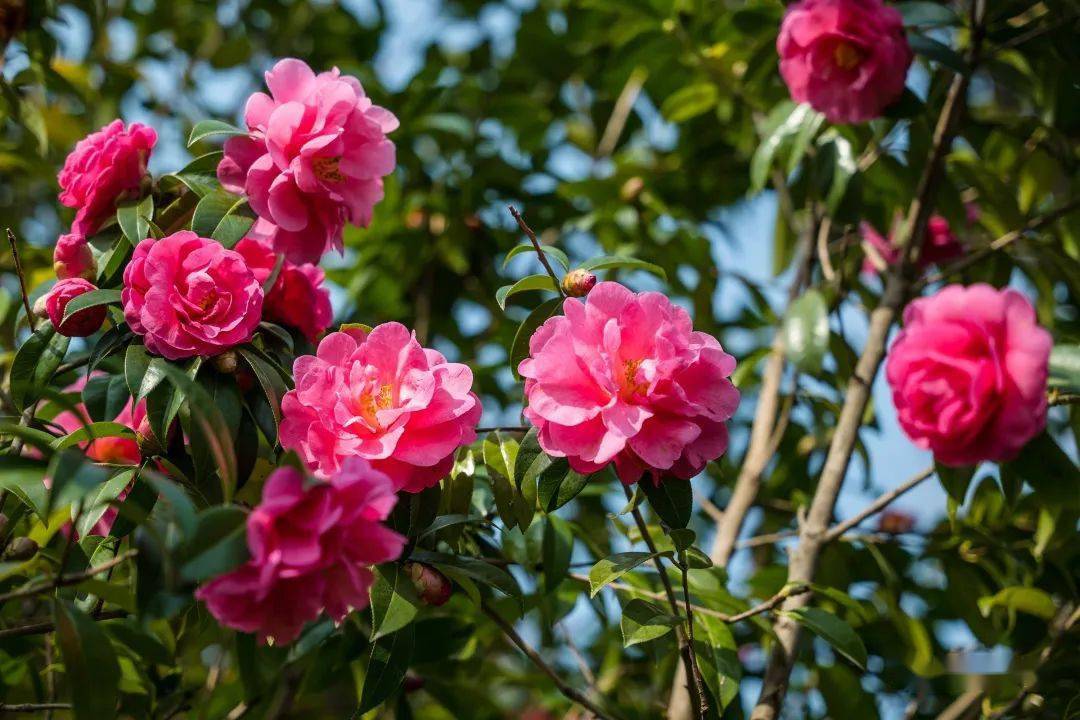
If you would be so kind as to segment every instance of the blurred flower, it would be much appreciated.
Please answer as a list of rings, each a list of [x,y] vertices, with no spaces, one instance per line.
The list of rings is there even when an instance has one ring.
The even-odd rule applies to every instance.
[[[207,357],[250,340],[261,319],[263,292],[260,285],[240,254],[225,248],[216,241],[200,237],[191,231],[181,231],[159,240],[145,239],[137,246],[124,274],[122,297],[125,317],[132,330],[143,337],[147,350],[171,360],[197,356]]]
[[[688,480],[727,450],[728,434],[724,422],[731,418],[739,402],[739,394],[728,378],[736,366],[734,358],[726,353],[714,337],[693,331],[689,315],[659,292],[633,293],[615,282],[599,282],[584,301],[569,298],[563,303],[564,315],[549,318],[530,339],[530,357],[521,362],[518,370],[524,378],[528,406],[523,414],[539,429],[539,443],[548,454],[568,457],[571,467],[582,474],[596,472],[613,462],[622,482],[634,483],[647,471],[657,480],[665,474]]]
[[[86,337],[98,331],[105,320],[106,309],[104,305],[87,308],[76,313],[66,320],[62,322],[68,304],[73,298],[98,289],[94,284],[80,277],[73,277],[58,281],[43,299],[45,312],[58,333],[70,337]]]
[[[55,273],[58,279],[64,279],[78,277],[91,281],[96,278],[97,270],[95,259],[85,236],[74,233],[60,235],[56,243],[53,256]]]
[[[200,586],[195,595],[223,625],[283,643],[294,641],[306,623],[315,619],[324,611],[338,623],[353,609],[366,607],[372,578],[371,566],[396,559],[404,548],[405,538],[382,525],[396,501],[391,480],[362,459],[351,459],[329,483],[318,482],[308,486],[302,473],[291,466],[277,469],[266,479],[261,502],[247,519],[247,543],[251,558],[243,565]]]
[[[963,246],[953,232],[947,220],[942,215],[932,215],[928,222],[917,264],[920,269],[936,264],[940,264],[959,257],[964,253]],[[902,219],[898,213],[894,219],[888,238],[883,237],[874,227],[867,222],[860,223],[860,232],[866,253],[861,272],[872,275],[899,262],[902,250],[892,242]]]
[[[225,155],[218,168],[219,181],[230,191],[246,194],[259,219],[251,233],[265,240],[294,263],[317,263],[322,254],[332,248],[343,249],[342,234],[345,222],[364,227],[370,223],[374,205],[383,198],[383,177],[395,169],[395,147],[385,135],[398,127],[398,120],[388,111],[371,103],[358,80],[335,69],[316,75],[305,62],[292,58],[280,60],[265,76],[270,95],[258,92],[248,99],[244,118],[251,135],[231,138],[225,143]]]
[[[971,286],[949,285],[930,297],[915,299],[904,312],[904,327],[895,340],[887,358],[886,375],[902,429],[918,447],[931,450],[937,461],[950,466],[974,465],[982,461],[1006,461],[1012,459],[1027,442],[1045,427],[1047,407],[1046,391],[1051,335],[1037,324],[1034,308],[1023,295],[1012,289],[998,290],[984,283]]]
[[[890,509],[886,509],[880,515],[878,519],[878,528],[880,532],[891,534],[902,534],[910,532],[915,527],[916,521],[915,517],[911,514],[900,510]]]
[[[318,266],[307,263],[298,265],[285,260],[273,285],[265,297],[263,308],[263,316],[266,320],[297,329],[312,342],[316,341],[331,323],[333,319],[329,290],[324,286],[325,274]],[[235,250],[242,255],[261,286],[270,276],[276,264],[276,256],[271,248],[256,238],[246,237],[235,246]]]
[[[129,197],[138,197],[147,168],[147,161],[157,139],[156,132],[150,127],[134,122],[126,130],[121,120],[115,120],[108,125],[78,142],[75,148],[68,156],[57,179],[62,190],[58,198],[62,204],[77,210],[72,229],[73,233],[89,236],[95,233],[107,219],[115,214],[117,201]]]
[[[855,123],[877,118],[886,107],[900,98],[913,55],[906,38],[900,13],[878,0],[802,0],[788,7],[777,40],[781,74],[795,102],[808,103],[833,123]]]
[[[390,475],[398,489],[417,492],[435,484],[450,471],[456,449],[476,440],[475,426],[482,412],[478,397],[472,392],[472,372],[465,364],[451,363],[435,350],[423,348],[408,329],[396,322],[377,326],[368,334],[361,330],[331,333],[320,342],[316,356],[301,356],[294,362],[295,389],[288,392],[282,401],[281,446],[295,451],[320,478],[332,476],[348,456],[367,457],[375,468]]]

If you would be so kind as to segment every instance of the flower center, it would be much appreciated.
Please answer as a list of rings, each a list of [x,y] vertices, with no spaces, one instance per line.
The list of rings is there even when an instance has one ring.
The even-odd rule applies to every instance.
[[[387,409],[392,405],[393,395],[393,387],[389,384],[381,385],[377,394],[373,394],[368,392],[363,393],[359,399],[360,410],[365,419],[373,428],[382,429],[381,425],[377,419],[376,411]]]
[[[859,65],[862,59],[862,53],[850,43],[842,42],[836,46],[834,52],[834,61],[839,68],[846,70],[850,70]]]
[[[345,178],[339,168],[341,158],[336,156],[331,157],[317,157],[312,160],[312,166],[315,173],[321,180],[328,182],[335,183],[342,182]]]
[[[637,382],[636,376],[642,361],[641,359],[623,360],[621,386],[626,396],[631,396],[644,393],[647,388],[647,383],[643,382]]]

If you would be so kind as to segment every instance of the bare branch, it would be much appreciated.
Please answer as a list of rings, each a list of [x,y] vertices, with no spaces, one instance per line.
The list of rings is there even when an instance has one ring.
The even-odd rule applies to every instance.
[[[512,206],[508,206],[509,211],[516,221],[520,229],[525,233],[532,243],[541,262],[547,272],[552,279],[558,292],[565,298],[565,292],[562,287],[560,279],[553,269],[537,237],[534,232],[526,223],[522,215]]]
[[[0,604],[10,600],[33,596],[51,591],[57,588],[78,584],[112,568],[137,555],[137,550],[131,549],[102,564],[77,573],[66,575],[59,575],[55,578],[43,583],[34,584],[0,595]]]
[[[23,625],[10,628],[0,629],[0,640],[10,638],[50,633],[56,628],[52,620]],[[125,617],[129,614],[123,610],[110,610],[91,613],[91,618],[95,620],[107,620]]]
[[[36,330],[36,321],[30,303],[24,273],[18,251],[16,236],[9,226],[6,231],[8,241],[14,264],[14,268],[19,281],[22,302],[26,313],[28,325],[32,331]]]
[[[934,474],[934,467],[930,466],[898,486],[880,496],[861,511],[849,519],[835,525],[826,532],[823,539],[826,543],[831,542],[839,538],[866,519],[881,511],[898,498],[919,485]]]

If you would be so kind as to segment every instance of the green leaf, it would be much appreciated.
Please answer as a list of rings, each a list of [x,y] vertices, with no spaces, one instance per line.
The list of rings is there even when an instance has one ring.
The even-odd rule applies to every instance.
[[[738,696],[738,689],[742,674],[742,666],[737,653],[737,645],[728,626],[721,620],[713,616],[699,614],[695,616],[695,625],[698,629],[694,645],[695,655],[707,689],[713,699],[718,711],[724,711]]]
[[[26,340],[16,353],[11,365],[10,376],[10,393],[16,407],[20,411],[40,399],[42,390],[48,383],[63,360],[69,346],[69,338],[58,334],[51,324],[42,323],[40,327]]]
[[[935,471],[947,495],[955,501],[958,505],[962,505],[966,497],[968,489],[973,478],[975,467],[952,467],[943,465],[935,462]]]
[[[74,298],[66,305],[61,323],[65,322],[78,312],[88,308],[121,303],[121,289],[97,289],[82,294]]]
[[[188,138],[187,145],[189,148],[197,142],[210,137],[222,137],[245,136],[249,134],[246,130],[242,129],[221,121],[215,120],[202,120],[195,124]]]
[[[128,344],[135,335],[125,323],[113,326],[103,333],[91,352],[88,362],[88,371],[91,372],[96,369],[100,362],[117,352]]]
[[[914,33],[908,33],[908,39],[910,47],[916,54],[921,56],[961,75],[966,74],[969,70],[968,65],[960,54],[948,46],[925,35]]]
[[[135,473],[135,469],[130,469],[118,473],[98,487],[97,491],[91,494],[80,518],[77,529],[81,537],[87,537],[98,522],[128,486],[132,483]]]
[[[953,10],[945,5],[934,2],[911,0],[913,1],[899,3],[895,7],[901,13],[905,27],[920,26],[925,27],[955,25],[959,23],[959,18]]]
[[[1080,343],[1071,345],[1055,345],[1050,353],[1049,364],[1049,386],[1059,388],[1067,391],[1080,393]]]
[[[542,274],[528,276],[519,280],[512,284],[500,287],[496,292],[495,297],[500,308],[505,309],[507,299],[512,296],[523,292],[537,290],[542,290],[558,292],[558,289],[554,281],[549,275]]]
[[[715,84],[711,82],[702,82],[683,87],[668,96],[662,104],[661,111],[666,119],[674,123],[682,123],[706,112],[715,106],[719,98],[719,92]]]
[[[651,507],[669,528],[685,528],[688,524],[693,512],[693,505],[692,486],[690,481],[666,475],[656,482],[649,478],[643,479],[639,484]]]
[[[256,378],[271,409],[276,426],[281,424],[281,407],[282,399],[289,389],[281,375],[270,360],[263,353],[252,346],[241,346],[235,349],[249,365]]]
[[[57,640],[64,663],[64,672],[70,689],[75,720],[108,720],[116,717],[119,697],[120,669],[112,644],[100,626],[67,600],[57,599],[54,606],[54,618]]]
[[[125,379],[122,375],[106,375],[89,378],[81,393],[81,398],[89,417],[93,420],[111,420],[117,417],[123,410],[130,398]]]
[[[412,658],[415,644],[415,629],[410,625],[400,631],[384,637],[374,643],[365,670],[361,689],[359,706],[353,717],[357,718],[376,707],[394,693],[402,683]]]
[[[553,512],[574,499],[588,484],[589,476],[583,475],[569,468],[567,458],[557,458],[539,474],[537,496],[543,509],[549,513]]]
[[[983,597],[978,600],[978,607],[983,616],[989,616],[994,608],[1003,608],[1011,612],[1023,612],[1047,620],[1052,619],[1057,612],[1057,608],[1051,596],[1044,591],[1033,587],[1014,586],[1004,588],[992,596]]]
[[[69,449],[55,453],[50,462],[48,476],[53,479],[46,503],[46,515],[54,509],[79,502],[105,482],[109,475],[109,471],[103,467],[88,462],[82,452],[76,449]]]
[[[47,522],[48,516],[46,508],[48,491],[43,482],[46,472],[46,467],[43,463],[18,457],[5,457],[0,469],[0,489],[11,493],[33,512],[43,521]],[[0,433],[8,434],[8,427],[0,425]]]
[[[375,578],[370,590],[372,621],[372,629],[371,640],[373,641],[395,632],[412,622],[418,613],[421,604],[411,580],[402,566],[397,564],[388,564],[375,567]]]
[[[667,279],[666,272],[658,265],[631,257],[619,256],[601,256],[582,263],[581,269],[591,271],[596,270],[619,269],[638,270],[648,272],[657,276],[664,280]]]
[[[838,652],[863,670],[866,668],[867,652],[861,639],[847,623],[835,615],[819,608],[804,607],[782,613],[806,627],[827,642]]]
[[[118,437],[132,439],[136,438],[133,430],[127,426],[116,422],[103,421],[90,423],[82,426],[65,436],[57,439],[53,442],[53,449],[61,450],[99,438],[112,437]]]
[[[189,190],[200,198],[209,195],[220,188],[216,173],[217,167],[223,156],[223,151],[215,151],[198,157],[177,173],[162,177],[163,184],[170,180],[184,185]]]
[[[525,319],[518,328],[511,346],[509,363],[516,379],[521,379],[518,369],[521,362],[529,356],[530,352],[529,347],[530,339],[537,329],[548,319],[556,314],[562,306],[563,297],[556,297],[545,301],[535,308]]]
[[[595,597],[603,587],[642,564],[664,553],[653,554],[647,552],[633,551],[614,554],[600,560],[589,571],[590,589],[590,597]]]
[[[202,197],[195,209],[191,225],[192,231],[200,236],[217,240],[226,247],[231,248],[246,234],[254,221],[254,215],[243,212],[247,204],[246,198],[219,189]]]
[[[488,473],[499,517],[510,530],[518,524],[514,508],[517,493],[514,480],[514,471],[516,456],[518,452],[518,443],[510,438],[503,438],[500,432],[496,431],[487,435],[482,444],[482,450],[484,462],[488,469]]]
[[[118,224],[124,236],[133,247],[137,246],[141,241],[150,237],[150,223],[153,218],[154,206],[153,195],[148,195],[147,197],[137,201],[129,201],[122,203],[118,206],[116,215]]]
[[[186,559],[180,567],[180,578],[189,582],[197,582],[226,573],[245,563],[250,557],[246,533],[247,512],[236,506],[212,506],[198,515],[195,528],[184,549]]]
[[[829,335],[828,308],[823,295],[816,288],[807,291],[790,305],[785,315],[782,328],[785,352],[789,360],[803,371],[813,374],[820,371],[829,343]]]
[[[1080,508],[1080,492],[1077,492],[1077,479],[1080,475],[1076,465],[1047,432],[1043,432],[1028,442],[1016,459],[1006,464],[1009,472],[1015,473],[1024,479],[1034,490],[1037,498],[1044,504],[1050,506],[1058,506],[1075,510]]]
[[[690,548],[696,540],[696,533],[692,530],[685,528],[677,528],[669,531],[668,535],[670,538],[677,552],[683,552]]]
[[[855,175],[857,168],[856,159],[850,141],[833,130],[822,136],[820,143],[822,151],[822,155],[826,162],[831,161],[829,190],[826,197],[826,206],[830,213],[834,213],[843,198],[851,178]]]
[[[750,166],[751,192],[758,192],[764,188],[768,181],[770,169],[781,147],[798,133],[803,124],[809,121],[817,113],[807,104],[796,105],[790,101],[785,100],[773,108],[764,124],[763,137],[752,157]]]
[[[628,647],[653,640],[663,636],[684,622],[684,617],[667,613],[659,607],[642,599],[635,598],[630,600],[623,608],[620,623],[624,647]]]
[[[558,248],[550,245],[541,245],[542,249],[545,255],[556,259],[564,270],[568,270],[570,266],[570,262],[568,257],[565,252]],[[536,248],[531,244],[517,245],[508,252],[503,262],[502,267],[504,270],[512,259],[520,254],[527,253],[536,252]]]
[[[432,565],[449,575],[460,573],[482,584],[492,587],[509,596],[520,598],[523,592],[514,577],[501,568],[477,558],[465,556],[458,556],[423,550],[414,550],[410,557],[411,560]]]
[[[549,515],[545,520],[541,551],[544,577],[544,587],[547,594],[555,591],[568,574],[573,550],[574,538],[572,530],[569,524],[557,516]]]

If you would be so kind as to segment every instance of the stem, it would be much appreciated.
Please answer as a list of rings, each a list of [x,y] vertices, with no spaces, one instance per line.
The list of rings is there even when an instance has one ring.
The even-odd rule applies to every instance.
[[[36,321],[30,305],[24,274],[19,255],[17,245],[17,238],[9,226],[7,229],[7,237],[13,258],[15,271],[19,281],[22,301],[26,313],[28,326],[32,332],[36,330]]]
[[[680,566],[684,604],[686,615],[688,642],[691,649],[691,656],[694,662],[693,669],[693,678],[699,695],[699,714],[702,719],[708,716],[709,708],[707,697],[701,684],[700,669],[697,664],[694,652],[695,641],[694,630],[693,606],[691,602],[688,581],[688,566],[686,552],[681,552],[680,557]]]
[[[72,705],[68,703],[19,703],[15,704],[0,704],[0,712],[23,713],[34,713],[52,710],[68,710],[72,709]]]
[[[36,623],[23,625],[10,628],[0,629],[0,640],[9,638],[43,634],[51,632],[56,628],[52,621],[44,621]],[[123,610],[109,610],[107,611],[95,612],[90,616],[95,620],[106,620],[122,618],[129,614]]]
[[[704,720],[707,716],[709,707],[703,681],[691,643],[680,624],[676,629],[677,639],[683,662],[691,671],[693,701],[697,700],[699,719]],[[634,504],[631,511],[642,538],[653,557],[653,563],[658,571],[672,614],[679,615],[679,603],[647,526],[638,506]],[[628,502],[632,502],[633,494],[628,486],[622,485]],[[646,479],[642,482],[650,481]]]
[[[80,583],[110,569],[135,556],[138,551],[131,549],[102,564],[71,575],[59,575],[54,579],[46,582],[27,586],[23,588],[0,595],[0,604],[13,599],[28,597],[50,591],[55,589]]]
[[[606,713],[581,692],[564,681],[558,674],[517,632],[513,626],[509,623],[485,602],[481,602],[481,609],[500,629],[506,637],[524,653],[529,660],[549,678],[566,698],[580,705],[602,720],[611,720],[611,716]]]
[[[478,434],[490,432],[528,432],[531,428],[528,426],[493,426],[489,427],[477,427],[476,431]]]
[[[930,466],[895,488],[883,494],[861,511],[851,518],[832,527],[824,534],[824,542],[831,542],[839,538],[866,519],[878,513],[898,498],[917,486],[933,475],[935,471],[934,467]]]
[[[509,211],[516,221],[520,229],[527,235],[534,247],[541,262],[548,274],[552,278],[557,290],[561,296],[566,297],[566,294],[562,287],[560,279],[553,269],[537,237],[533,231],[526,223],[524,219],[514,206],[508,206]]]
[[[890,270],[881,304],[871,313],[868,338],[848,387],[836,428],[806,520],[799,529],[799,541],[792,554],[788,574],[789,583],[812,583],[821,551],[826,544],[825,535],[854,450],[874,379],[884,358],[888,335],[906,300],[909,290],[908,271],[917,259],[920,244],[910,239],[923,237],[932,209],[932,202],[940,177],[945,156],[951,146],[958,118],[962,114],[971,73],[978,60],[982,41],[985,0],[972,0],[972,45],[969,54],[969,73],[954,77],[936,126],[931,151],[899,237],[903,249],[901,262]],[[782,614],[774,624],[777,640],[765,672],[758,702],[751,715],[751,720],[777,720],[785,698],[801,631],[798,624]],[[809,600],[804,595],[784,601],[783,609],[790,610],[805,606]]]

